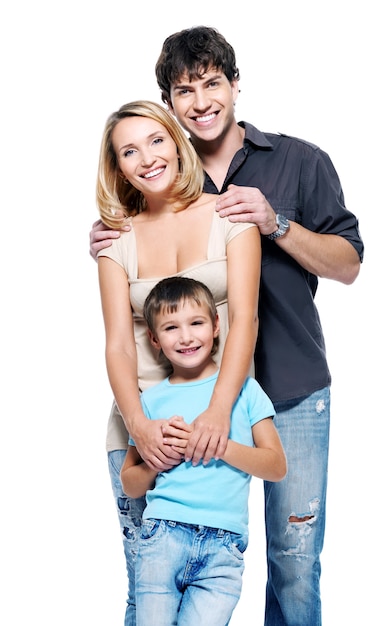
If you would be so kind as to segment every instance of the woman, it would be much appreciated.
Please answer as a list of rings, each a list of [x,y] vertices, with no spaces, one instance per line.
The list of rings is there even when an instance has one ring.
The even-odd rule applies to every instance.
[[[164,439],[160,422],[147,419],[142,410],[138,392],[165,378],[166,372],[149,343],[141,309],[151,288],[162,278],[178,275],[192,277],[205,283],[214,295],[221,324],[219,357],[220,373],[208,409],[194,420],[194,430],[186,449],[186,458],[197,464],[201,459],[204,464],[224,453],[228,437],[231,410],[246,377],[251,371],[258,327],[257,310],[261,255],[260,238],[257,228],[250,224],[234,224],[222,219],[214,209],[217,196],[202,193],[203,173],[200,161],[183,131],[171,115],[160,105],[145,100],[125,104],[108,118],[102,140],[97,183],[97,201],[101,218],[108,226],[115,228],[122,211],[131,222],[131,229],[99,253],[98,266],[101,297],[106,336],[106,359],[108,374],[115,400],[108,426],[107,444],[112,482],[122,525],[130,586],[126,625],[135,623],[132,580],[137,530],[140,524],[143,502],[126,499],[120,486],[120,472],[130,433],[142,458],[155,471],[167,470],[182,461]]]

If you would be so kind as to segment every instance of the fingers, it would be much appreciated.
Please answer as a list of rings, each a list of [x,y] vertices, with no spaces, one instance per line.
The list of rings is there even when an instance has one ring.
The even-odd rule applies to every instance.
[[[170,418],[168,422],[162,424],[162,433],[164,437],[177,437],[184,436],[184,433],[191,433],[193,429],[193,426],[185,422],[181,416],[175,416]]]
[[[146,463],[149,467],[155,471],[159,472],[163,471],[167,471],[178,465],[182,462],[183,458],[182,453],[178,450],[174,450],[169,446],[165,446],[169,454],[164,454],[163,450],[158,450],[157,453],[150,456],[146,459],[144,459]]]
[[[112,245],[112,240],[120,237],[121,230],[110,230],[101,220],[98,220],[92,224],[92,229],[89,234],[90,247],[89,252],[93,259],[97,260],[98,252]],[[125,222],[122,226],[121,231],[128,231],[132,228],[129,223]]]
[[[198,465],[201,460],[203,465],[207,465],[212,458],[218,459],[224,452],[227,444],[221,440],[218,434],[214,433],[210,437],[205,434],[194,431],[191,436],[187,444],[185,452],[185,460],[187,461],[191,460],[193,466]]]
[[[219,196],[216,206],[216,209],[219,213],[221,217],[235,217],[234,221],[250,221],[249,217],[259,210],[263,205],[265,198],[261,192],[256,188],[246,187],[230,186],[228,190]]]

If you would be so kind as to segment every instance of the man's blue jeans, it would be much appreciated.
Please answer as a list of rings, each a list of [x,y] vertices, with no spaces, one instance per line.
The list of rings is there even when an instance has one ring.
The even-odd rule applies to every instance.
[[[127,573],[128,577],[128,590],[127,605],[125,613],[124,626],[136,626],[135,591],[135,564],[138,547],[138,542],[142,520],[142,516],[145,505],[145,497],[134,499],[127,497],[123,492],[120,477],[120,471],[126,455],[126,450],[118,450],[108,453],[108,463],[113,493],[115,500],[120,524],[126,562]]]
[[[288,475],[278,483],[264,482],[268,572],[266,595],[265,626],[321,626],[320,575],[321,571],[320,558],[324,540],[330,417],[330,389],[326,388],[300,400],[275,404],[276,415],[275,420],[288,460]]]

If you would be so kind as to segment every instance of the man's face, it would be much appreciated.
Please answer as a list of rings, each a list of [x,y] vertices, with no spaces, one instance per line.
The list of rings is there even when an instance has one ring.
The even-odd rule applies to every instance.
[[[208,142],[216,140],[224,136],[231,125],[235,123],[234,112],[234,104],[238,95],[238,81],[230,82],[223,72],[218,71],[214,68],[210,68],[201,78],[190,81],[187,75],[183,75],[178,82],[172,85],[170,95],[171,99],[170,110],[181,125],[190,135],[195,140]]]

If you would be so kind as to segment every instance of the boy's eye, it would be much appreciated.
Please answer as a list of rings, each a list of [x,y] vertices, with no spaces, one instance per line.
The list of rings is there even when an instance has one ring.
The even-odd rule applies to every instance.
[[[164,329],[167,331],[173,330],[176,329],[176,326],[172,325],[168,326]]]

